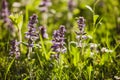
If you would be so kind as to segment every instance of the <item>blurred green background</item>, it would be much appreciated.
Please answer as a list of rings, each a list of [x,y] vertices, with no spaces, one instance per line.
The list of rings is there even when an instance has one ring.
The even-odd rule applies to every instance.
[[[115,47],[116,44],[119,43],[120,37],[120,9],[120,1],[118,0],[80,0],[51,0],[51,2],[52,2],[50,6],[48,6],[48,11],[46,12],[41,12],[40,9],[39,5],[40,5],[42,1],[40,0],[8,0],[8,6],[10,13],[18,13],[22,11],[24,16],[24,22],[22,28],[22,34],[24,38],[24,33],[27,29],[27,24],[30,16],[34,13],[36,13],[39,17],[39,25],[43,25],[47,27],[48,32],[50,36],[52,36],[52,32],[59,27],[60,24],[65,25],[68,30],[68,35],[73,28],[74,27],[76,27],[76,21],[77,17],[81,16],[85,17],[86,21],[86,31],[88,31],[87,33],[91,35],[95,41],[99,43],[103,43],[103,45],[108,47],[108,46],[112,45],[111,46]],[[2,42],[2,40],[6,32],[1,29],[0,30],[0,38]],[[99,16],[96,21],[94,24],[94,20],[93,20],[95,16]],[[71,6],[72,6],[70,11],[69,6],[69,1],[71,1]],[[94,34],[93,36],[92,33],[93,32],[95,28],[96,28],[96,30]],[[1,22],[2,24],[2,20],[1,18]],[[95,26],[97,24],[97,27],[97,28]],[[0,4],[2,4],[1,2],[3,1],[1,1]],[[93,12],[91,10],[92,8]],[[109,38],[109,39],[106,38],[110,37]],[[109,42],[111,44],[108,44]],[[1,5],[0,8],[1,10]],[[100,21],[100,23],[98,22]],[[108,43],[106,43],[107,41]],[[7,36],[7,33],[6,34]]]

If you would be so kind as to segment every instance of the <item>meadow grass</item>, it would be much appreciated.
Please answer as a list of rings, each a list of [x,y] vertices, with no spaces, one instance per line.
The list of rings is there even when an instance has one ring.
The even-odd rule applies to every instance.
[[[120,13],[119,8],[119,0],[114,1],[110,0],[102,0],[104,1],[99,0],[93,1],[95,0],[86,1],[88,0],[54,0],[56,1],[50,0],[28,0],[28,2],[20,0],[17,2],[14,0],[9,1],[6,0],[2,0],[0,10],[1,8],[0,29],[0,80],[119,80],[120,78],[120,52],[119,54],[120,49],[119,32],[120,28],[119,27],[120,23],[119,18]],[[115,8],[113,13],[113,11],[111,7]],[[108,14],[107,11],[105,11],[108,10]]]

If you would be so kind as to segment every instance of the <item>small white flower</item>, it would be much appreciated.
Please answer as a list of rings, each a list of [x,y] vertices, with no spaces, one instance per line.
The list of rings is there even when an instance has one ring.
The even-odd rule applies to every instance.
[[[90,48],[93,49],[97,48],[98,46],[98,44],[92,43],[90,43]]]
[[[101,52],[106,53],[104,52],[108,53],[112,53],[113,51],[114,50],[110,50],[104,47],[101,49]]]

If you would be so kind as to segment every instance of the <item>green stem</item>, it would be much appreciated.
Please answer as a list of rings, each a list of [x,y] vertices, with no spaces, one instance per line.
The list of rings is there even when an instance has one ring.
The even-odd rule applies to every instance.
[[[22,38],[21,29],[18,29],[18,32],[19,42],[22,42]],[[23,50],[22,48],[22,44],[20,44],[20,49]]]
[[[32,49],[32,47],[29,47],[28,50],[28,59],[31,59]]]
[[[18,29],[18,38],[19,42],[22,42],[22,37],[21,30],[20,26],[16,24],[16,25]],[[20,51],[24,50],[22,48],[22,44],[20,44]]]
[[[43,51],[44,54],[46,59],[47,59],[46,51],[45,48],[43,39],[41,35],[40,34],[40,39]]]
[[[43,24],[45,26],[47,26],[47,22],[48,16],[47,12],[46,12],[42,14]]]

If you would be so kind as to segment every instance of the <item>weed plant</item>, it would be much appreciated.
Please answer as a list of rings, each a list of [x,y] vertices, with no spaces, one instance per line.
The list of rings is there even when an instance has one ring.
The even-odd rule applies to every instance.
[[[18,0],[18,3],[14,0],[2,0],[0,10],[1,8],[0,23],[0,80],[119,80],[120,78],[120,45],[119,47],[120,41],[119,33],[120,27],[119,29],[120,22],[119,18],[120,13],[119,8],[119,0],[114,1],[110,0],[95,0],[97,1],[91,0],[90,1],[84,0],[26,0]],[[112,11],[111,7],[113,7],[115,12]],[[106,10],[108,10],[108,14]]]

